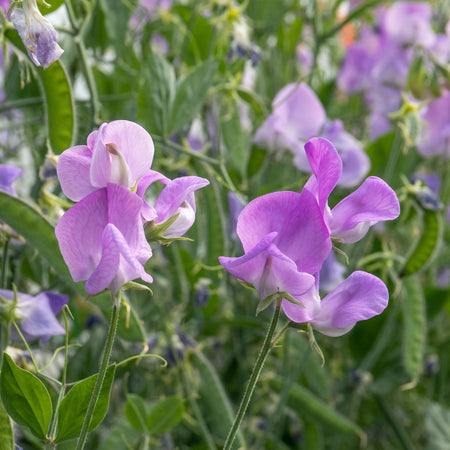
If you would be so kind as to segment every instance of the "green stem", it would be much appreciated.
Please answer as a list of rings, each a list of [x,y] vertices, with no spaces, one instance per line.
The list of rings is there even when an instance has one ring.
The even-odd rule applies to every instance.
[[[277,325],[279,317],[281,303],[281,299],[277,299],[276,307],[266,336],[264,342],[257,359],[250,378],[248,384],[231,429],[226,440],[223,450],[227,450],[231,449],[233,443],[245,414],[261,372],[269,352],[272,348],[271,341]]]
[[[119,318],[120,300],[121,296],[120,291],[113,298],[113,306],[110,326],[102,359],[100,366],[98,375],[83,423],[79,438],[76,446],[76,450],[80,450],[83,449],[86,442],[88,431],[97,402],[99,398],[101,389],[105,378],[112,349],[118,325]]]
[[[8,260],[8,256],[9,242],[10,242],[9,238],[7,238],[4,243],[3,247],[2,262],[1,276],[0,285],[1,288],[4,289],[6,288],[7,274]]]

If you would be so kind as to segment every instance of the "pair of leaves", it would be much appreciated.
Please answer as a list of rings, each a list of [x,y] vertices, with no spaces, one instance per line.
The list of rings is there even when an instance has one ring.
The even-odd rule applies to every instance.
[[[200,109],[206,99],[207,93],[217,69],[217,61],[211,60],[205,62],[177,82],[173,67],[162,55],[152,51],[149,56],[142,86],[139,93],[138,104],[138,117],[150,133],[158,134],[164,137],[169,137],[179,131],[193,119]]]
[[[17,366],[9,355],[4,352],[0,383],[1,397],[6,410],[12,419],[20,425],[28,427],[34,435],[41,439],[46,439],[53,412],[52,401],[45,385],[33,374]],[[55,441],[57,442],[76,437],[79,435],[98,374],[89,377],[76,383],[62,401],[58,411],[58,431]],[[99,399],[94,410],[89,430],[90,432],[97,427],[105,416],[109,406],[109,396],[115,372],[115,365],[111,365],[108,369],[101,390]]]
[[[153,404],[147,404],[143,398],[134,394],[128,394],[125,411],[125,415],[130,423],[138,432],[150,435],[154,435],[161,434],[170,430],[176,426],[182,418],[185,409],[183,400],[174,396],[165,398]]]

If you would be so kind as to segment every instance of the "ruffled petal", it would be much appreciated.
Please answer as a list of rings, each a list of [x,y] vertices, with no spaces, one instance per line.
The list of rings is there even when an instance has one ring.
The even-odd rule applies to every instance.
[[[90,175],[90,167],[92,159],[92,153],[88,146],[80,145],[69,148],[59,156],[57,166],[57,174],[63,193],[71,200],[77,202],[98,188],[91,184]]]
[[[331,248],[331,243],[328,230],[314,196],[309,192],[304,190],[301,194],[293,192],[277,192],[264,195],[253,200],[245,207],[239,217],[237,227],[237,232],[246,253],[269,233],[277,231],[278,235],[274,243],[281,251],[296,263],[298,271],[313,274],[318,271],[326,258]]]
[[[329,336],[339,336],[344,334],[350,330],[358,321],[365,320],[381,313],[387,306],[389,297],[389,293],[383,281],[371,274],[361,271],[357,271],[353,273],[335,289],[331,292],[322,300],[320,310],[315,316],[311,323],[315,329]]]
[[[332,214],[329,224],[333,238],[339,239],[345,243],[354,243],[361,239],[367,232],[370,226],[380,221],[391,220],[397,218],[400,212],[400,207],[398,199],[394,191],[381,179],[373,176],[366,179],[362,185],[355,191],[340,202],[332,209]]]
[[[331,142],[324,138],[314,138],[305,143],[305,149],[311,168],[313,172],[313,176],[309,179],[304,188],[312,193],[316,198],[322,213],[326,210],[328,198],[330,194],[335,187],[341,177],[342,171],[342,162],[336,149]]]
[[[98,265],[101,255],[102,237],[104,229],[108,222],[108,210],[106,188],[102,188],[93,192],[69,209],[61,218],[55,228],[55,232],[62,255],[75,282],[87,279]]]

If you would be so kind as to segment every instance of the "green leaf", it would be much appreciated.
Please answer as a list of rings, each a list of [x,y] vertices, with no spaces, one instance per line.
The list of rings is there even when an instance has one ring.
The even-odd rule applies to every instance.
[[[98,374],[92,376],[78,382],[73,386],[69,392],[63,399],[60,406],[58,414],[58,433],[55,442],[61,441],[79,436],[96,381]],[[94,430],[102,421],[108,411],[110,392],[114,377],[115,369],[115,364],[108,367],[104,381],[100,391],[100,395],[94,411],[88,431]]]
[[[290,390],[287,403],[293,410],[297,412],[300,417],[305,417],[308,419],[314,419],[326,426],[331,428],[338,432],[345,434],[353,434],[359,436],[361,440],[365,438],[364,433],[360,427],[332,408],[305,388],[295,383]],[[277,391],[281,391],[283,383],[282,379],[277,378],[270,381],[270,386]]]
[[[427,434],[427,449],[440,450],[448,450],[450,439],[450,409],[445,407],[439,403],[429,402],[424,412],[425,422],[425,430]]]
[[[41,13],[41,14],[45,15],[55,11],[61,6],[65,3],[66,0],[46,0],[46,3],[51,5],[49,6],[51,7],[47,7],[43,5],[38,3],[38,7]]]
[[[406,371],[412,380],[411,386],[414,386],[422,370],[425,347],[426,329],[426,315],[425,300],[422,287],[416,277],[408,277],[403,280],[404,295],[402,301],[403,323],[403,360]]]
[[[214,60],[210,60],[197,67],[185,77],[178,82],[173,105],[171,105],[171,114],[168,134],[171,135],[177,132],[194,118],[199,111],[206,99],[208,91],[218,67],[218,62]]]
[[[125,415],[129,422],[133,427],[137,431],[141,433],[146,432],[146,417],[147,415],[146,404],[143,398],[135,394],[127,394],[127,402],[125,408]]]
[[[165,137],[169,137],[169,123],[171,115],[171,109],[174,101],[176,90],[176,86],[175,73],[173,67],[159,53],[151,52],[146,63],[146,69],[144,73],[142,86],[140,87],[138,99],[138,117],[144,126],[151,134],[154,133]]]
[[[75,109],[70,82],[66,70],[61,61],[57,60],[46,69],[38,68],[38,76],[44,97],[44,102],[46,113],[46,120],[48,131],[49,144],[54,154],[59,154],[71,146],[75,139]]]
[[[6,223],[18,233],[24,237],[30,245],[32,245],[47,261],[53,268],[60,278],[82,295],[86,295],[84,288],[80,283],[75,284],[60,252],[53,226],[39,211],[29,204],[18,198],[0,191],[0,219]]]
[[[6,410],[13,420],[20,425],[28,426],[33,434],[41,439],[45,439],[46,435],[52,415],[52,405],[50,396],[44,384],[33,374],[16,366],[11,357],[7,353],[3,353],[3,363],[0,378],[1,397]]]
[[[146,420],[146,424],[148,432],[153,435],[156,434],[160,434],[170,430],[176,426],[182,418],[185,409],[183,400],[177,397],[168,397],[152,405]]]
[[[193,360],[193,365],[198,371],[200,378],[198,387],[199,391],[199,404],[203,407],[205,414],[205,418],[213,434],[224,441],[233,423],[234,418],[234,414],[231,403],[216,370],[206,356],[202,352],[198,351],[192,354]],[[246,448],[242,433],[238,432],[235,443],[237,443],[239,448]]]
[[[442,225],[439,211],[423,209],[423,226],[422,233],[414,249],[409,257],[400,273],[401,277],[410,275],[415,273],[426,266],[431,261],[442,238]]]
[[[7,413],[6,409],[5,409],[0,398],[0,438],[1,446],[2,450],[14,450],[14,441],[11,420]]]

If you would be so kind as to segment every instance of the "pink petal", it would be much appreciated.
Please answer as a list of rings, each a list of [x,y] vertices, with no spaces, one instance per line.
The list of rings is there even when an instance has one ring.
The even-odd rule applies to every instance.
[[[92,192],[97,189],[91,184],[90,177],[90,167],[92,159],[92,151],[86,146],[80,145],[69,148],[60,155],[57,165],[57,173],[63,193],[71,200],[77,202]]]
[[[392,220],[398,217],[400,211],[400,207],[398,199],[394,191],[381,179],[373,176],[366,179],[362,185],[355,191],[340,202],[333,208],[329,225],[330,227],[332,236],[338,239],[345,243],[352,243],[357,241],[363,237],[371,226],[379,221]]]
[[[339,336],[347,332],[359,321],[368,319],[381,313],[387,306],[389,297],[389,293],[383,281],[371,274],[361,271],[357,271],[352,273],[349,277],[330,293],[322,300],[320,310],[311,323],[318,331],[329,336]]]

